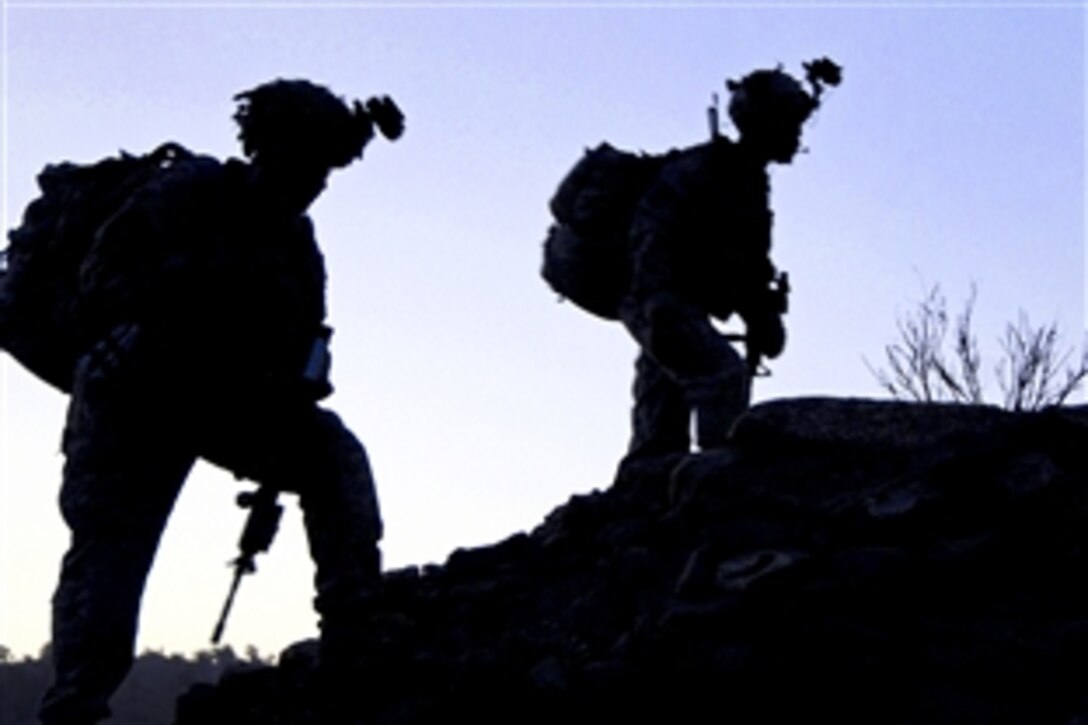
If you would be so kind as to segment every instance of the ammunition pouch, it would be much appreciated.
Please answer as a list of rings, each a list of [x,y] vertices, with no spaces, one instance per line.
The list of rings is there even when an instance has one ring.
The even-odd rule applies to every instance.
[[[301,374],[303,385],[307,392],[309,397],[316,401],[326,398],[334,391],[329,378],[331,367],[331,353],[329,347],[332,332],[332,328],[322,325],[314,339]]]

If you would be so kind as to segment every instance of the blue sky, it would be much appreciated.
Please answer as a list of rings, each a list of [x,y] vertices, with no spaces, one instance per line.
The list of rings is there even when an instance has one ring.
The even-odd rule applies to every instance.
[[[407,114],[407,133],[398,143],[372,143],[362,163],[336,173],[312,213],[328,264],[336,394],[330,401],[371,453],[387,527],[387,566],[440,562],[454,547],[483,544],[531,527],[571,495],[607,485],[626,444],[634,346],[622,330],[559,302],[537,275],[549,196],[582,149],[606,139],[620,147],[657,152],[706,138],[705,107],[726,79],[780,63],[796,74],[802,61],[827,54],[845,66],[845,80],[806,129],[807,154],[772,172],[776,260],[794,282],[787,351],[755,389],[756,400],[805,395],[883,396],[864,360],[879,364],[899,318],[936,282],[956,308],[977,285],[976,328],[988,359],[1004,323],[1025,310],[1038,323],[1056,321],[1074,346],[1084,331],[1085,15],[1081,4],[972,3],[639,5],[438,3],[393,5],[177,2],[5,3],[3,18],[3,205],[5,229],[16,226],[42,164],[62,159],[90,161],[123,149],[142,152],[169,138],[218,157],[236,154],[231,95],[275,77],[308,77],[349,98],[391,93]],[[48,601],[67,535],[55,506],[62,460],[57,451],[66,401],[2,357],[0,370],[0,643],[32,653],[48,638]],[[243,514],[231,504],[239,485],[226,473],[201,465],[186,487],[165,538],[145,599],[140,646],[187,652],[205,646],[225,591]],[[291,505],[280,537],[240,593],[226,641],[272,651],[315,632],[309,564],[297,508]]]

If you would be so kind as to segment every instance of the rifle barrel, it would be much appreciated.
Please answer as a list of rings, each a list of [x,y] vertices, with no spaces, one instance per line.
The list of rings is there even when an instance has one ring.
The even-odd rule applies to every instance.
[[[232,608],[235,597],[242,577],[246,570],[244,564],[240,561],[235,564],[234,574],[228,595],[212,635],[211,644],[218,644],[222,637],[225,627],[226,621]]]

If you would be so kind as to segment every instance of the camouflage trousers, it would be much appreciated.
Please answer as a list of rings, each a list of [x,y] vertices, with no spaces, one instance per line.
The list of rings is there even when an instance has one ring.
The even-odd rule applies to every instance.
[[[108,700],[132,666],[141,596],[162,533],[182,484],[198,457],[244,477],[299,494],[312,559],[316,562],[316,607],[323,623],[350,612],[353,602],[364,598],[380,576],[379,543],[382,527],[370,466],[363,446],[333,413],[304,400],[274,401],[268,395],[240,394],[227,405],[217,397],[175,391],[164,395],[158,387],[131,381],[99,380],[77,372],[62,446],[66,457],[60,506],[71,535],[53,602],[52,646],[55,676],[39,711],[43,723],[92,723],[109,716]]]
[[[707,314],[698,308],[670,294],[661,293],[644,300],[627,299],[620,307],[620,317],[640,347],[633,390],[632,433],[627,458],[689,452],[691,444],[692,414],[695,418],[696,443],[704,450],[724,445],[736,420],[750,404],[750,377],[744,360],[725,337],[716,330]]]

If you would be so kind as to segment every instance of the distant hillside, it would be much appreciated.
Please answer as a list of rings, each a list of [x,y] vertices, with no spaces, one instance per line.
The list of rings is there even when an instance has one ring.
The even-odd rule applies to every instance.
[[[240,659],[229,646],[211,651],[202,652],[190,658],[147,651],[138,658],[131,674],[112,700],[113,717],[104,722],[110,725],[149,725],[169,723],[174,719],[175,699],[195,684],[215,682],[228,668],[238,671],[266,663],[255,651],[248,652],[245,659]],[[0,725],[36,725],[39,700],[52,679],[47,649],[40,657],[0,662]]]

